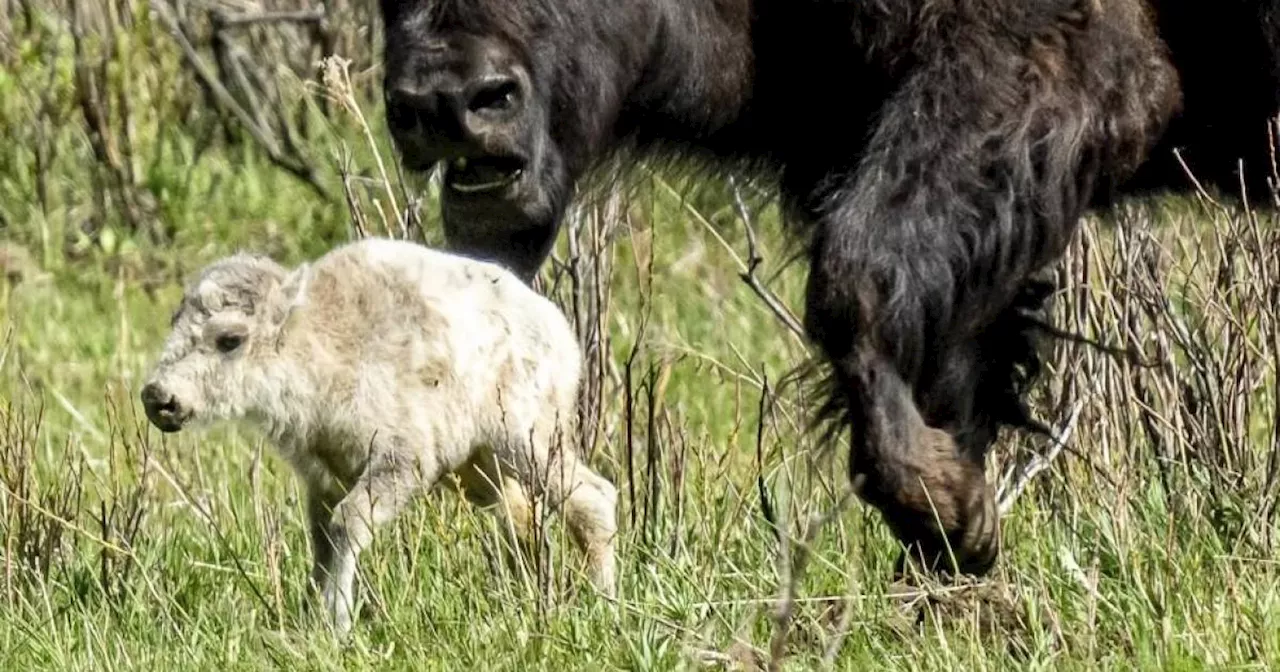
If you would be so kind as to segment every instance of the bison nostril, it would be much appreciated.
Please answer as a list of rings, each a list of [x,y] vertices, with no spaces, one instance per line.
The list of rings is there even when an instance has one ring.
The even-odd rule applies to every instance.
[[[421,96],[401,88],[388,91],[386,103],[386,113],[390,126],[400,130],[409,130],[415,127],[419,120]]]
[[[517,104],[519,100],[520,88],[518,81],[512,77],[498,76],[484,79],[475,83],[469,88],[467,106],[471,112],[506,112],[512,110]]]

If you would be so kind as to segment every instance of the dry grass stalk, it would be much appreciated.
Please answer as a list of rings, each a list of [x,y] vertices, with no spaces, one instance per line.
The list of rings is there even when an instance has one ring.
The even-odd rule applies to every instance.
[[[1063,345],[1048,368],[1049,391],[1039,402],[1043,412],[1062,414],[1064,405],[1081,409],[1072,451],[1085,461],[1089,481],[1098,478],[1119,498],[1131,497],[1131,488],[1156,473],[1169,509],[1178,516],[1208,516],[1229,545],[1250,544],[1264,551],[1272,549],[1280,464],[1280,407],[1275,400],[1280,349],[1280,294],[1274,283],[1280,276],[1280,232],[1273,217],[1262,217],[1247,206],[1235,207],[1202,192],[1193,206],[1196,217],[1133,206],[1120,210],[1114,230],[1101,230],[1088,221],[1062,264],[1060,278],[1064,287],[1054,323],[1089,339],[1110,343],[1131,356],[1117,356],[1083,344]],[[1050,496],[1058,487],[1045,484]]]

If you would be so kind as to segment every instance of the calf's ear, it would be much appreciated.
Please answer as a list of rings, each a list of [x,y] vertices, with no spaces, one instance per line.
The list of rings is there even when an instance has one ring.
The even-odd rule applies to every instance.
[[[272,327],[282,332],[284,328],[297,309],[306,302],[312,273],[311,263],[304,263],[286,275],[273,293],[271,302],[272,308],[271,315]]]

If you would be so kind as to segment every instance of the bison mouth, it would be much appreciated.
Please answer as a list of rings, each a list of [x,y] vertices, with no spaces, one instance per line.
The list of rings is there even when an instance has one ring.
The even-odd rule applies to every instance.
[[[518,183],[525,172],[527,162],[521,158],[513,156],[494,156],[456,158],[449,162],[444,177],[444,183],[449,190],[459,195],[473,195],[490,194],[502,191]]]

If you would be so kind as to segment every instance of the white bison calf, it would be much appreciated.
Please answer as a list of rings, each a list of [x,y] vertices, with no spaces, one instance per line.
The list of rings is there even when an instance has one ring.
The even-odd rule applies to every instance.
[[[519,539],[526,538],[532,515],[528,495],[537,494],[562,511],[569,531],[587,558],[592,581],[609,596],[615,591],[614,545],[616,489],[583,463],[569,446],[581,365],[578,341],[559,308],[500,267],[406,242],[368,239],[341,247],[290,272],[267,257],[241,253],[210,264],[187,288],[160,359],[140,395],[150,421],[164,432],[175,432],[192,422],[244,418],[258,422],[305,482],[314,556],[313,575],[336,628],[344,634],[351,627],[353,583],[357,560],[376,530],[449,473],[457,474],[468,499],[484,506],[502,502]]]

